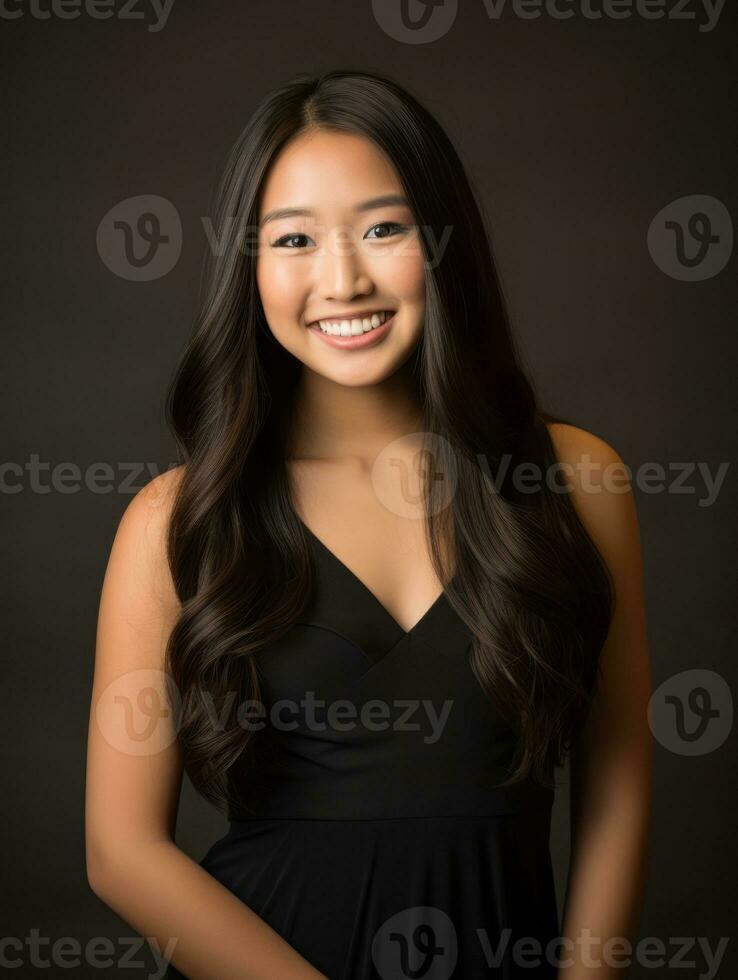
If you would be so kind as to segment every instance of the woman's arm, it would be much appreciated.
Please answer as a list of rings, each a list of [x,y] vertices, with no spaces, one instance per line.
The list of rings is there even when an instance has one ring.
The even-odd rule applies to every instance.
[[[85,826],[88,880],[94,892],[150,942],[157,958],[167,957],[184,975],[197,980],[327,980],[261,918],[173,843],[183,770],[181,755],[174,733],[162,682],[165,646],[179,610],[165,555],[165,537],[172,496],[182,468],[158,476],[131,501],[121,520],[110,555],[101,595],[88,741]]]
[[[586,431],[565,425],[553,425],[552,433],[559,461],[585,465],[570,480],[573,503],[612,574],[615,587],[614,617],[602,654],[602,673],[586,726],[570,757],[571,851],[562,933],[571,942],[560,950],[562,980],[623,980],[626,964],[634,959],[633,939],[638,926],[645,882],[651,802],[652,740],[647,714],[651,688],[640,540],[633,494],[622,460],[612,448]],[[585,453],[596,466],[589,471]]]

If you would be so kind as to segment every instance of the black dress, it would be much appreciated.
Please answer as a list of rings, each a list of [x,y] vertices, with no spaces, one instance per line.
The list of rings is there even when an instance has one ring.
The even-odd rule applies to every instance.
[[[284,638],[256,655],[266,710],[280,708],[281,723],[268,720],[257,735],[259,767],[248,785],[249,812],[229,813],[230,831],[210,848],[200,865],[258,914],[329,980],[508,980],[520,977],[554,980],[559,925],[549,846],[552,790],[531,783],[496,789],[515,748],[515,737],[485,696],[467,660],[472,636],[443,593],[409,632],[405,632],[357,576],[304,525],[315,557],[316,579],[309,610]],[[183,977],[170,966],[169,978]]]

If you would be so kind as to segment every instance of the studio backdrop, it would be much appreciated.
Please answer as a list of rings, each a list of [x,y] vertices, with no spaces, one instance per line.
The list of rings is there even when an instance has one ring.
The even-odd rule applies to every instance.
[[[3,41],[3,340],[2,428],[4,760],[1,967],[22,977],[153,976],[162,965],[149,945],[90,889],[85,866],[85,764],[100,587],[119,520],[138,490],[179,460],[164,414],[167,387],[190,335],[206,257],[219,249],[213,198],[229,151],[260,99],[293,76],[348,68],[382,72],[412,92],[442,123],[471,179],[488,227],[513,330],[526,367],[547,409],[609,442],[629,466],[641,530],[653,689],[649,715],[654,744],[654,803],[646,893],[628,975],[638,980],[672,977],[730,980],[736,975],[736,741],[732,707],[736,683],[736,263],[733,244],[736,191],[735,6],[718,0],[446,0],[440,4],[415,0],[194,2],[7,0],[0,13]],[[197,861],[228,825],[184,780],[176,831],[177,844]],[[567,770],[558,773],[551,838],[558,902],[563,902],[569,856]]]

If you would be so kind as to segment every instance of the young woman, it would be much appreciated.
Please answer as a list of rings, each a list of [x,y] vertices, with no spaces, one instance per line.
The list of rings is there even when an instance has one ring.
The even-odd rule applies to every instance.
[[[218,200],[217,233],[196,331],[173,384],[168,408],[183,464],[152,481],[128,506],[116,534],[102,592],[89,745],[86,822],[89,880],[94,891],[171,961],[169,976],[214,980],[533,977],[618,978],[640,908],[650,797],[649,675],[639,536],[632,494],[617,453],[596,435],[542,413],[515,349],[484,223],[458,155],[434,118],[397,83],[369,72],[335,72],[286,84],[260,104],[232,152]],[[182,771],[205,798],[227,811],[231,828],[198,865],[174,844]],[[572,857],[563,917],[558,913],[548,844],[555,768],[571,764]]]

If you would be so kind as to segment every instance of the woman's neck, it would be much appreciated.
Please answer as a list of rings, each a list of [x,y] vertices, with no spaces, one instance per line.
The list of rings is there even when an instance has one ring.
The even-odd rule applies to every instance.
[[[423,414],[405,372],[400,370],[378,385],[356,386],[338,384],[304,367],[295,396],[288,458],[360,458],[370,462],[393,440],[423,429]]]

